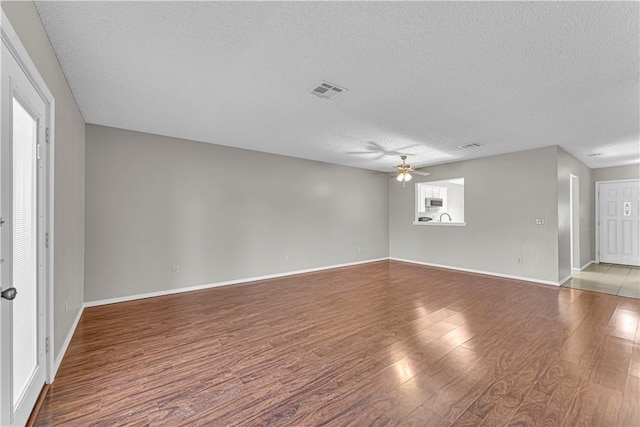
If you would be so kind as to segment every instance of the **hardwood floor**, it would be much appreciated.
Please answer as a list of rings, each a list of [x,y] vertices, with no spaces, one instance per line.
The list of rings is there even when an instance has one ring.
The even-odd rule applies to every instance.
[[[424,426],[507,425],[640,426],[640,300],[388,261],[357,266],[86,309],[35,425],[107,426],[258,425],[409,425]]]

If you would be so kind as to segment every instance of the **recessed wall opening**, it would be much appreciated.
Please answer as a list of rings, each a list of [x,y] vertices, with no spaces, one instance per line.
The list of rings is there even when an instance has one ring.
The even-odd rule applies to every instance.
[[[445,225],[465,225],[464,210],[464,178],[458,178],[435,181],[421,182],[415,184],[415,211],[414,224]]]

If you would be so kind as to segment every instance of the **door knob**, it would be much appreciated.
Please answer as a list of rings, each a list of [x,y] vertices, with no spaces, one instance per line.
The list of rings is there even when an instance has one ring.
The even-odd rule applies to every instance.
[[[1,292],[1,297],[8,300],[13,300],[17,296],[17,292],[16,288],[12,287]]]

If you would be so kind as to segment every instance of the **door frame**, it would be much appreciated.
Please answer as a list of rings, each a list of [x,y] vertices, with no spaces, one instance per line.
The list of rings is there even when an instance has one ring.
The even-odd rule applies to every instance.
[[[580,200],[579,189],[580,185],[578,176],[570,173],[570,256],[570,266],[572,271],[580,271],[581,267],[580,238]]]
[[[6,46],[44,101],[45,105],[45,126],[48,130],[47,141],[42,145],[46,146],[43,166],[45,182],[43,186],[46,194],[44,196],[45,203],[44,210],[46,217],[44,233],[48,234],[48,243],[43,250],[45,255],[42,259],[44,266],[44,287],[45,291],[44,300],[44,313],[46,352],[45,357],[45,381],[50,384],[54,378],[54,321],[53,317],[54,311],[53,303],[54,279],[54,190],[55,116],[55,100],[52,94],[14,29],[4,11],[0,9],[1,13],[0,22],[0,42]],[[2,387],[0,387],[0,399],[3,399],[2,392]],[[4,356],[0,351],[0,364]]]
[[[600,232],[600,217],[599,213],[600,203],[600,183],[611,183],[634,182],[640,182],[640,179],[632,179],[620,179],[597,181],[595,183],[595,228],[594,226],[595,234],[595,262],[600,264],[600,240],[599,236]]]

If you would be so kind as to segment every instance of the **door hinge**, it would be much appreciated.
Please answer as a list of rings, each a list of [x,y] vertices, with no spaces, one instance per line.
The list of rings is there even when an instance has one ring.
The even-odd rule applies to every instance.
[[[48,248],[49,248],[49,232],[46,232],[45,235],[45,247]]]
[[[37,156],[36,156],[38,161],[39,160],[41,159],[40,148],[41,150],[41,145],[39,144],[37,144],[37,148],[36,152]]]
[[[50,143],[50,128],[47,127],[45,133],[45,140],[47,144]]]
[[[45,352],[48,353],[49,353],[50,349],[50,338],[48,337],[46,337],[45,342]]]
[[[5,222],[1,216],[0,219],[0,226],[3,226]]]

